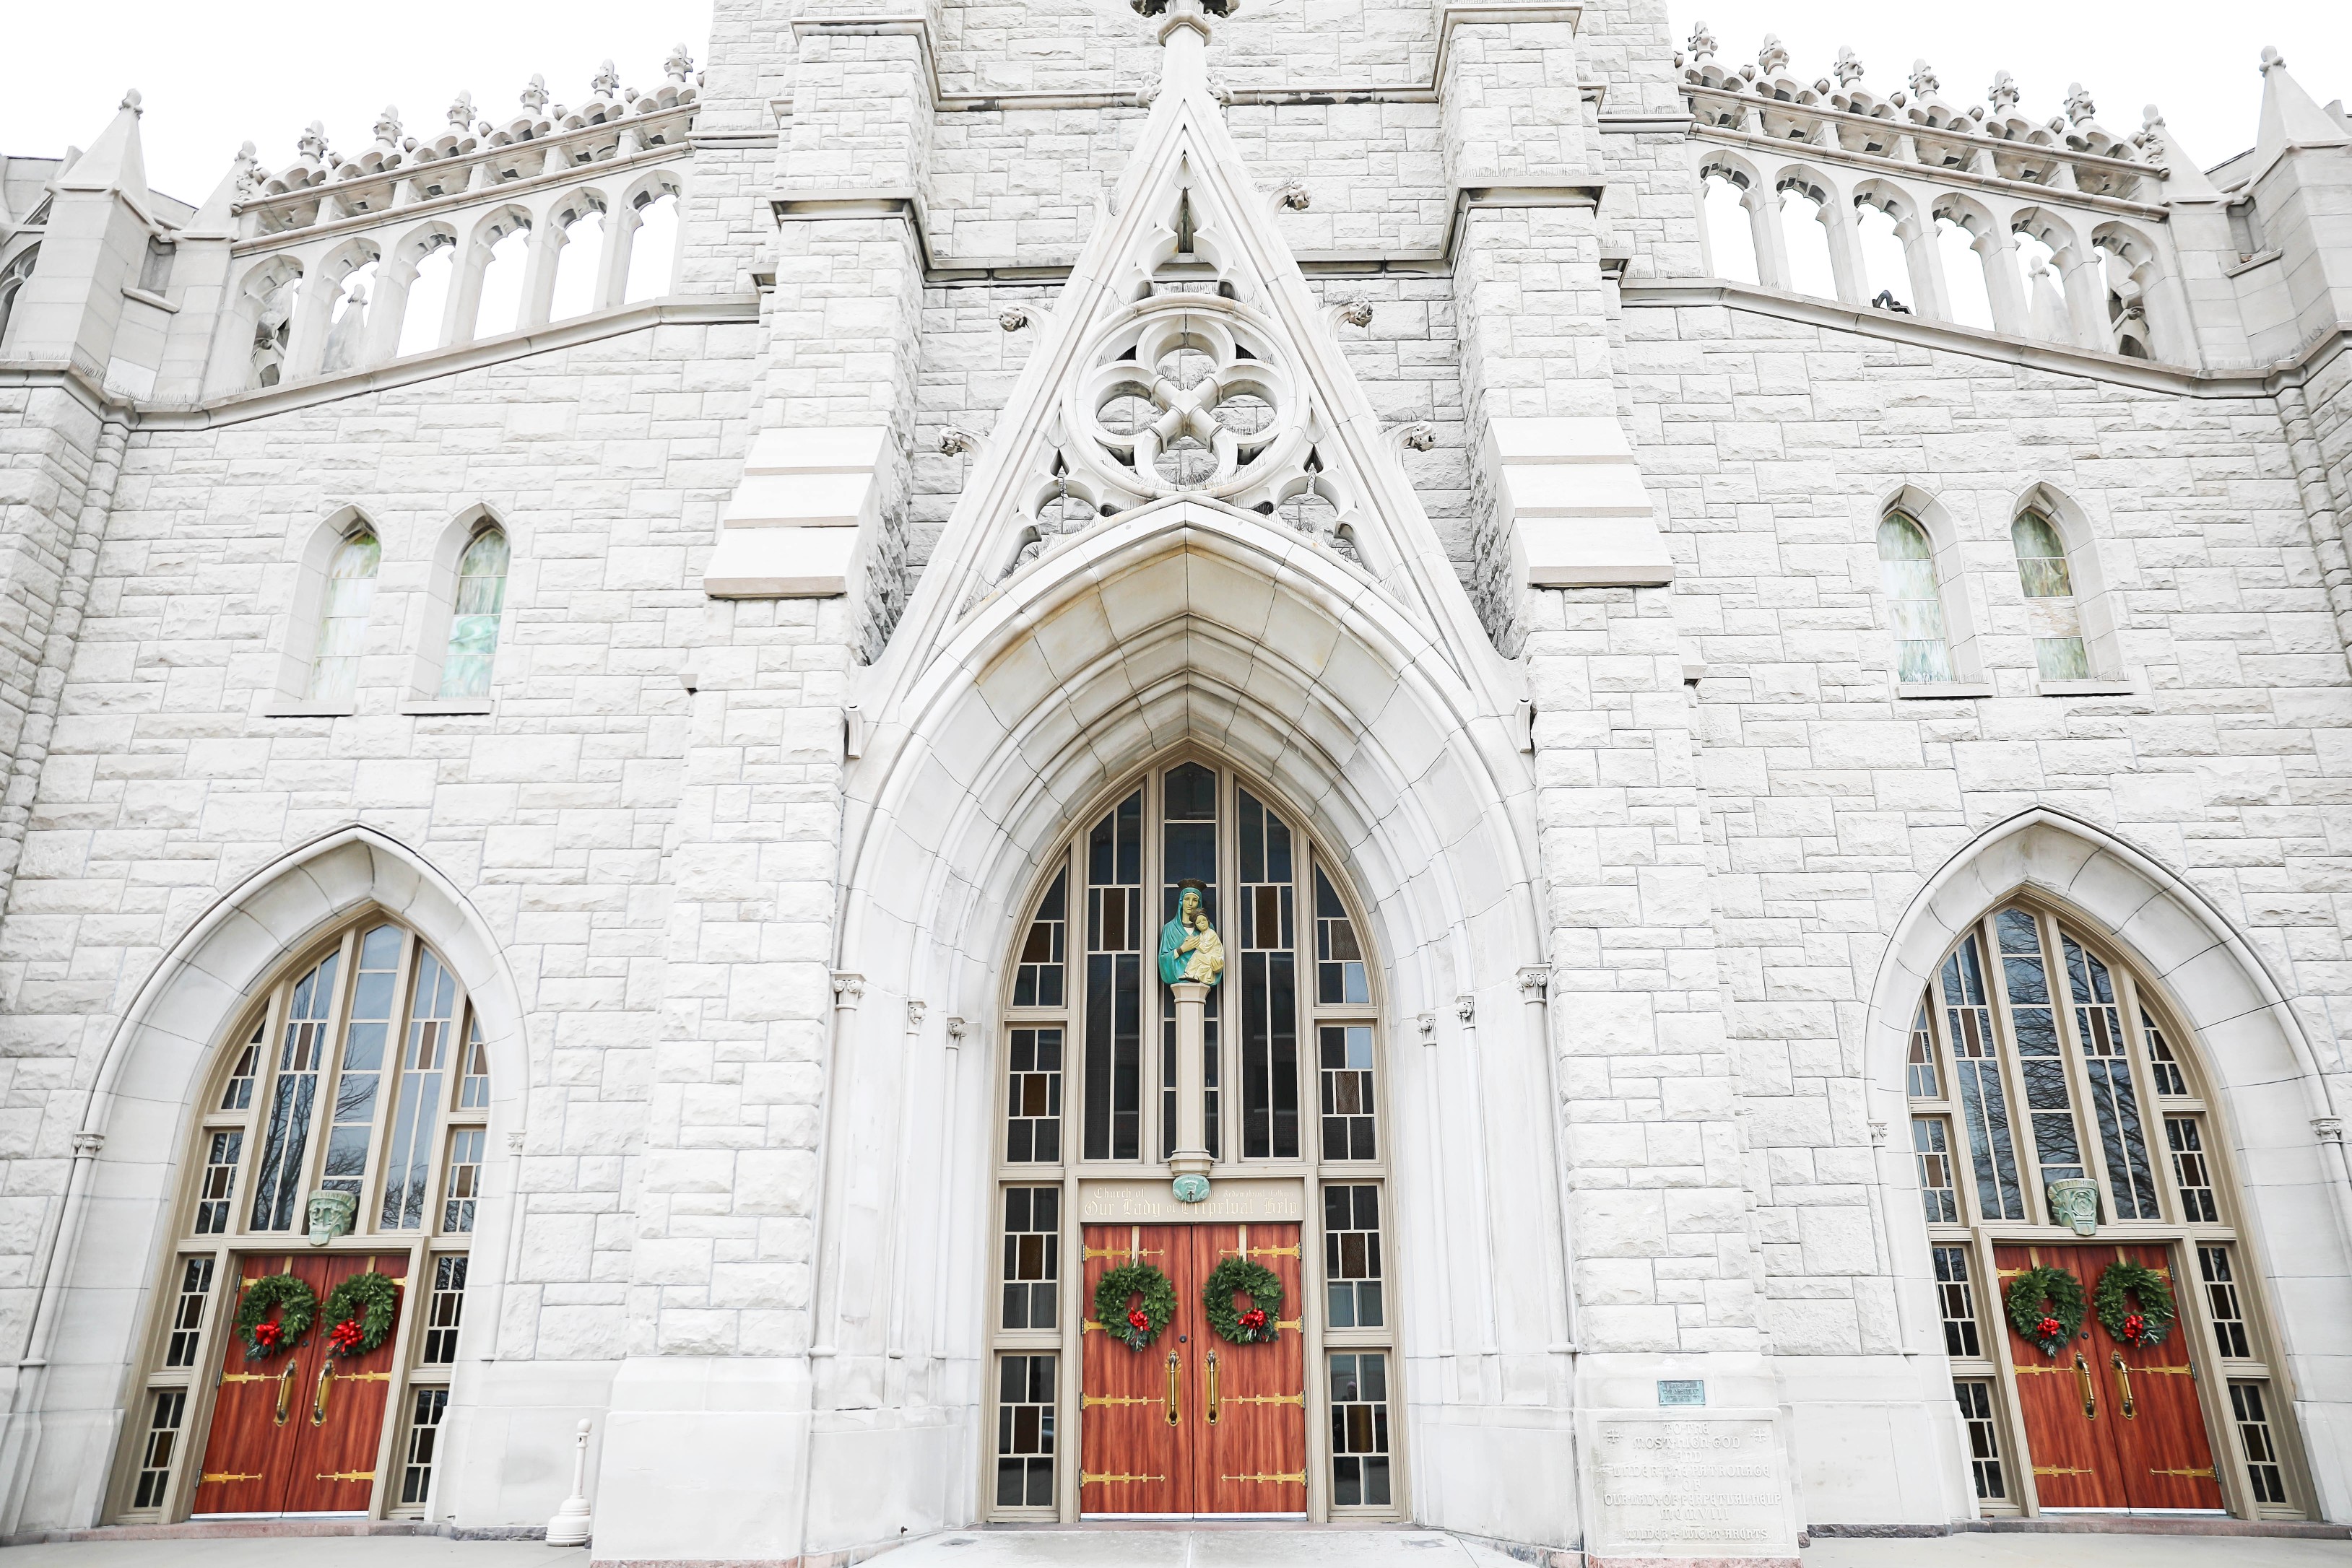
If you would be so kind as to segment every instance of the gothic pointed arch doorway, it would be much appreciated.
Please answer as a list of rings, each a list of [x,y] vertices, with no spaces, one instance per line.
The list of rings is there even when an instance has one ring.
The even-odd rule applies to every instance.
[[[493,1078],[483,1016],[450,958],[415,925],[370,904],[291,950],[222,1032],[194,1089],[191,1141],[164,1222],[169,1239],[135,1363],[126,1432],[115,1462],[108,1515],[121,1522],[333,1516],[424,1518],[436,1482],[488,1155]]]
[[[2290,1365],[2268,1319],[2220,1092],[2196,1030],[2124,946],[2078,911],[2034,894],[2000,899],[1949,940],[1911,1015],[1906,1080],[1911,1150],[1974,1492],[1984,1513],[2112,1512],[2305,1519],[2311,1492],[2294,1434]]]
[[[1398,1330],[1389,1265],[1391,1151],[1381,1023],[1381,975],[1357,897],[1339,865],[1276,793],[1212,756],[1185,752],[1165,758],[1108,794],[1041,870],[1003,977],[995,1115],[991,1382],[982,1512],[994,1519],[1162,1516],[1397,1517],[1406,1506],[1401,1419],[1391,1418]]]

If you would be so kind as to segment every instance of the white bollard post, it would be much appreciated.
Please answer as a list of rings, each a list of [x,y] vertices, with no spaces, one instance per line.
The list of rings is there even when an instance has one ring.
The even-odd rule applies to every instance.
[[[592,1516],[584,1493],[586,1452],[592,1422],[583,1418],[577,1427],[573,1485],[571,1494],[547,1523],[545,1544],[556,1547],[575,1547],[586,1544],[591,1538]]]

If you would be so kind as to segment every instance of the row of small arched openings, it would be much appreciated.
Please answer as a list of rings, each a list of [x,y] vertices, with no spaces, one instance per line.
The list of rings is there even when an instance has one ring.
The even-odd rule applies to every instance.
[[[1848,188],[1810,164],[1790,164],[1767,180],[1758,166],[1724,149],[1702,153],[1703,236],[1712,276],[1869,308],[2134,358],[2186,362],[2189,355],[2164,306],[2159,250],[2147,234],[2118,218],[2089,224],[2042,204],[2019,209],[2003,221],[1985,204],[1956,191],[1922,198],[1885,178],[1864,179]]]
[[[520,203],[499,206],[475,219],[464,235],[447,219],[429,219],[393,241],[375,235],[349,239],[310,267],[284,252],[248,269],[236,289],[208,390],[216,396],[362,368],[672,293],[683,234],[677,214],[683,186],[673,172],[657,170],[637,182],[616,202],[593,186],[576,189],[535,212]]]
[[[383,556],[382,529],[362,512],[348,507],[320,527],[304,554],[281,695],[323,711],[349,710],[356,701]],[[445,534],[431,566],[425,614],[409,695],[429,701],[471,704],[489,697],[513,553],[507,528],[486,506],[462,511]]]
[[[2042,685],[2114,679],[2110,609],[2086,530],[2068,501],[2043,484],[2029,488],[2012,510],[2007,537],[2039,679]],[[1907,685],[1935,685],[1982,680],[1976,630],[1957,563],[1954,533],[1931,498],[1906,486],[1881,510],[1874,534],[1880,588],[1888,603],[1898,682]]]

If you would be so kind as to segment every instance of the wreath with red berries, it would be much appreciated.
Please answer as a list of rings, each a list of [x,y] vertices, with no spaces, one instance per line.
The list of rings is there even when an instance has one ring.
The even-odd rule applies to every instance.
[[[2162,1344],[2177,1318],[2177,1306],[2165,1277],[2152,1269],[2125,1260],[2109,1264],[2101,1273],[2094,1294],[2095,1314],[2110,1336],[2121,1343],[2146,1348]]]
[[[2012,1280],[2004,1297],[2008,1320],[2020,1336],[2032,1343],[2052,1359],[2079,1332],[2086,1313],[2086,1303],[2080,1281],[2070,1271],[2044,1265],[2024,1270]]]
[[[382,1344],[395,1322],[398,1301],[398,1286],[393,1279],[378,1271],[366,1271],[349,1277],[335,1287],[324,1303],[324,1316],[329,1324],[329,1354],[340,1357],[369,1354]]]
[[[257,1277],[247,1285],[240,1300],[234,1322],[234,1332],[243,1342],[247,1361],[261,1361],[299,1345],[314,1322],[319,1303],[311,1286],[290,1273]]]
[[[1178,1302],[1171,1281],[1160,1269],[1146,1262],[1136,1261],[1108,1270],[1097,1282],[1093,1298],[1094,1318],[1108,1334],[1137,1353],[1147,1349],[1172,1319]]]
[[[1226,1341],[1238,1344],[1271,1343],[1277,1337],[1285,1289],[1274,1271],[1240,1255],[1223,1259],[1212,1272],[1202,1289],[1202,1304],[1212,1328]],[[1236,1293],[1247,1293],[1252,1304],[1247,1310],[1236,1310],[1234,1300]]]

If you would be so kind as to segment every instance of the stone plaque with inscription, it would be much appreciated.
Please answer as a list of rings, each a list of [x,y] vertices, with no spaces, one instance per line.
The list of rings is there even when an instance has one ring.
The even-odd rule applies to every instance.
[[[1586,1552],[1592,1568],[1657,1558],[1797,1560],[1794,1514],[1772,1412],[1661,1408],[1643,1412],[1598,1410],[1582,1415],[1587,1444],[1582,1479],[1585,1496]]]
[[[1208,1197],[1198,1202],[1181,1201],[1166,1183],[1119,1180],[1085,1183],[1080,1188],[1079,1218],[1085,1224],[1142,1224],[1193,1222],[1295,1223],[1303,1221],[1304,1186],[1297,1180],[1220,1179],[1212,1183]]]

